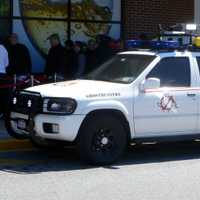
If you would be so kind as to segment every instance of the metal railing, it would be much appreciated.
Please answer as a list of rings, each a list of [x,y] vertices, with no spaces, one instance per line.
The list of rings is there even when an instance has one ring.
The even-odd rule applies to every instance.
[[[64,81],[64,78],[58,74],[56,73],[51,76],[48,76],[44,74],[39,74],[21,75],[16,75],[16,74],[11,76],[7,76],[4,78],[2,79],[7,83],[0,85],[0,89],[5,88],[9,88],[14,90],[23,88],[30,87],[37,85],[48,83],[52,83],[53,82],[55,83],[60,81]]]

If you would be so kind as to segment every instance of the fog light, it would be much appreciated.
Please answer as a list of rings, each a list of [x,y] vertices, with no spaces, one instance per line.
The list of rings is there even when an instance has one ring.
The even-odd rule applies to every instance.
[[[45,133],[52,134],[58,134],[59,132],[59,125],[58,124],[44,123],[43,124],[43,129]]]
[[[57,124],[52,124],[52,129],[53,133],[59,133],[59,125]]]

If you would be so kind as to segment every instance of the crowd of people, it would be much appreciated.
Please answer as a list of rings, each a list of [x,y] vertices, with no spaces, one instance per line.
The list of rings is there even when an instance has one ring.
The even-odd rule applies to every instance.
[[[45,58],[46,60],[46,64],[44,67],[44,74],[49,75],[56,73],[63,76],[66,79],[70,79],[79,78],[85,74],[93,70],[112,56],[121,49],[121,43],[119,40],[117,41],[105,35],[97,35],[96,39],[92,39],[87,42],[78,41],[66,40],[64,44],[61,43],[60,39],[58,34],[52,34],[47,38],[50,44],[50,48]],[[1,48],[4,48],[8,55],[3,54],[4,57],[8,56],[8,64],[2,65],[2,63],[0,67],[1,73],[9,75],[14,75],[12,74],[20,75],[31,74],[33,70],[32,69],[32,64],[29,50],[24,44],[20,43],[17,34],[14,33],[9,36],[8,40],[4,41],[4,42],[0,39]]]
[[[122,49],[121,42],[114,40],[107,36],[103,35],[99,35],[94,39],[89,40],[87,43],[80,41],[76,41],[66,40],[64,46],[61,42],[58,34],[52,34],[47,38],[50,44],[50,48],[46,57],[46,64],[44,68],[44,74],[50,77],[56,73],[65,80],[77,79],[82,77],[86,74],[96,69],[100,65],[104,62]],[[16,33],[11,34],[6,42],[0,39],[0,98],[3,105],[6,103],[10,90],[6,88],[1,88],[2,85],[8,84],[10,80],[5,77],[16,74],[18,76],[23,75],[32,74],[32,65],[30,53],[28,49],[25,44],[21,44]],[[5,106],[0,106],[0,113],[4,112]]]
[[[51,47],[47,56],[46,61],[45,72],[47,75],[51,75],[55,73],[62,75],[66,79],[74,79],[79,78],[83,76],[96,68],[112,56],[118,51],[120,50],[120,41],[114,41],[110,38],[106,36],[99,35],[96,40],[90,40],[86,43],[79,41],[74,42],[70,40],[66,41],[64,46],[61,44],[59,36],[57,34],[53,34],[48,38],[50,42]]]

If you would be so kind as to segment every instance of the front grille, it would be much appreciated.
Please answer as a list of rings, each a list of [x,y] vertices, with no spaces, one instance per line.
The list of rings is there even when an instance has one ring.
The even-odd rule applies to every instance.
[[[40,94],[41,93],[36,93],[24,91],[19,91],[21,92],[16,93],[11,100],[10,104],[11,108],[11,112],[12,111],[28,115],[35,114],[42,112],[42,108],[43,104],[42,98]]]

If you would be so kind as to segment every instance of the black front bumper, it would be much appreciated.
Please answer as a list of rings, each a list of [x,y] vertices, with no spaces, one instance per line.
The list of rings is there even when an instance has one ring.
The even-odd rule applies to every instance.
[[[19,92],[15,92],[10,101],[9,105],[10,105],[9,107],[11,111],[16,112],[23,114],[30,115],[36,114],[42,112],[43,102],[42,98],[40,94],[40,93],[25,91],[17,91]]]
[[[34,122],[33,120],[36,114],[41,113],[42,113],[43,105],[43,100],[40,94],[40,93],[26,91],[22,90],[24,91],[19,91],[15,92],[10,100],[9,104],[9,108],[8,115],[10,116],[11,112],[13,112],[23,114],[28,116],[28,119],[26,123],[27,125],[26,130],[29,132],[33,131],[34,127]],[[11,121],[19,120],[15,118],[10,118]]]

